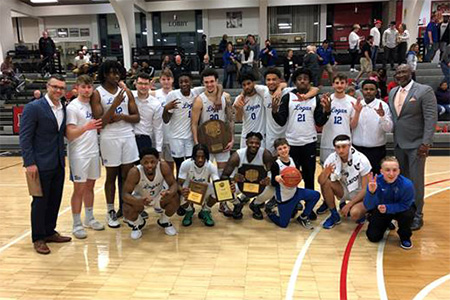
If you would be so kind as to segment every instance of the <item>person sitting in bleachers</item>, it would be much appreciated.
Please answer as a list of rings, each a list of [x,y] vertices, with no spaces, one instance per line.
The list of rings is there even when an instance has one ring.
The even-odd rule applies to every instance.
[[[40,90],[36,90],[33,92],[33,96],[30,100],[30,102],[40,99],[42,96],[42,94]]]
[[[446,113],[449,114],[450,112],[450,90],[448,89],[448,85],[446,81],[442,81],[435,93],[437,101],[438,111],[438,116],[439,118]]]
[[[83,51],[78,51],[78,55],[74,60],[74,66],[73,73],[77,74],[78,76],[83,74],[87,74],[89,71],[89,66],[90,62],[89,57],[85,56]]]

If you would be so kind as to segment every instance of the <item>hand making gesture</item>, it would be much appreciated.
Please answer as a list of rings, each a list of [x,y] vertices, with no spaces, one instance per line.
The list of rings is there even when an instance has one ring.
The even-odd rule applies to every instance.
[[[377,189],[376,175],[375,177],[372,172],[369,174],[369,178],[368,187],[369,192],[373,194]]]

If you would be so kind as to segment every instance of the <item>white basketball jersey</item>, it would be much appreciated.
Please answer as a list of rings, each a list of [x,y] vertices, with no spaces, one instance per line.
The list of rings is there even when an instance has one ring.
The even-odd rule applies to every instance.
[[[248,161],[247,158],[247,148],[248,150],[247,146],[246,148],[239,149],[236,151],[238,154],[240,161],[239,165],[238,169],[239,168],[244,164],[248,164],[264,166],[265,167],[264,161],[263,160],[263,156],[265,149],[261,147],[259,148],[257,153],[253,159],[252,161]]]
[[[195,89],[191,89],[190,95],[186,96],[183,95],[180,90],[175,90],[169,93],[167,97],[167,103],[176,100],[179,102],[176,109],[169,111],[172,115],[169,124],[171,134],[171,138],[180,139],[192,139],[191,122],[191,112],[194,100],[199,94]]]
[[[247,95],[245,98],[246,103],[243,108],[243,118],[242,137],[245,137],[250,132],[260,132],[265,138],[265,123],[264,102],[263,98],[258,94],[249,97]]]
[[[351,118],[354,112],[353,108],[352,103],[356,102],[356,99],[348,95],[341,99],[335,98],[334,93],[331,96],[331,113],[329,119],[322,129],[322,133],[321,142],[320,148],[330,149],[334,149],[333,143],[333,139],[337,136],[343,134],[347,135],[351,138],[351,131],[350,126]]]
[[[289,118],[287,123],[286,132],[286,138],[291,146],[303,146],[310,143],[317,141],[317,133],[315,125],[314,115],[314,111],[316,107],[316,97],[311,98],[304,101],[299,101],[298,97],[294,93],[289,93]]]
[[[166,94],[163,89],[159,89],[155,91],[155,96],[160,102],[162,107],[164,107],[165,106],[168,93]],[[169,144],[170,136],[170,131],[169,124],[167,124],[163,122],[163,144]]]
[[[208,98],[205,93],[203,93],[199,95],[203,105],[203,106],[200,118],[200,124],[201,124],[209,120],[220,120],[224,122],[226,121],[225,111],[226,103],[226,99],[224,95],[222,95],[221,100],[222,107],[219,111],[215,111],[214,108],[214,104]]]
[[[195,165],[195,161],[191,158],[192,159],[185,160],[182,164],[180,168],[179,178],[185,180],[184,185],[186,188],[189,184],[189,181],[192,181],[202,183],[210,183],[210,180],[218,180],[219,178],[217,167],[213,165],[210,161],[207,161],[201,169]]]
[[[149,197],[154,198],[160,195],[160,194],[163,189],[164,178],[161,172],[160,165],[162,163],[158,162],[155,172],[155,176],[153,180],[149,180],[145,173],[144,168],[141,164],[137,166],[140,174],[140,179],[133,192],[133,195],[144,197]]]
[[[281,199],[277,199],[283,202],[289,200],[295,195],[297,188],[298,187],[292,187],[294,188],[287,187],[282,184],[280,184],[280,189]],[[289,157],[289,164],[287,165],[284,163],[278,158],[276,161],[279,167],[280,175],[281,175],[283,169],[287,168],[288,167],[295,167],[295,163],[291,157]]]
[[[111,139],[123,138],[130,137],[134,137],[133,125],[123,120],[108,124],[101,130],[100,134],[100,138]],[[121,89],[119,87],[114,95],[110,93],[101,86],[96,89],[99,92],[104,114],[110,108],[116,96],[120,93]],[[126,93],[124,93],[124,99],[119,106],[115,109],[115,114],[122,114],[129,115],[128,106],[129,101],[128,97]]]

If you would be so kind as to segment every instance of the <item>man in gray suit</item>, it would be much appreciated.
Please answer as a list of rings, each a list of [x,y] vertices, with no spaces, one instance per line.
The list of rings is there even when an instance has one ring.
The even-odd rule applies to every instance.
[[[404,64],[397,67],[395,75],[395,79],[399,86],[392,89],[389,95],[389,105],[392,113],[394,124],[394,137],[395,155],[399,161],[402,174],[413,181],[415,189],[415,201],[416,211],[414,220],[411,226],[411,230],[419,230],[423,225],[424,187],[424,181],[425,161],[432,143],[437,119],[437,105],[435,95],[432,88],[429,86],[420,84],[412,80],[412,71],[409,66]]]

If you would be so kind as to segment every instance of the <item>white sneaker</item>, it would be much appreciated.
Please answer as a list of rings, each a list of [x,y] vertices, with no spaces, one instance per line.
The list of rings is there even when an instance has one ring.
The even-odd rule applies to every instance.
[[[352,68],[350,68],[350,72],[354,72],[354,69]]]
[[[87,233],[83,227],[84,226],[79,225],[74,227],[72,232],[74,236],[78,239],[85,239],[87,237]]]
[[[98,221],[95,219],[91,219],[93,220],[87,221],[85,219],[84,227],[94,229],[92,230],[100,231],[105,229],[104,225],[102,224]]]
[[[132,229],[131,233],[130,235],[131,239],[136,240],[142,237],[142,232],[139,228],[138,226],[134,226]]]
[[[117,218],[116,213],[114,210],[110,210],[107,215],[106,218],[107,223],[110,228],[119,228],[120,226],[120,224]]]
[[[163,227],[166,235],[173,236],[177,234],[177,230],[176,229],[173,225],[173,224],[169,222],[170,223],[160,223],[159,219],[158,221],[157,219],[157,224],[162,227]]]
[[[142,233],[141,229],[145,227],[147,221],[140,216],[139,215],[137,220],[133,222],[128,220],[126,221],[127,223],[132,229],[130,236],[131,238],[135,240],[141,238],[142,234]]]

